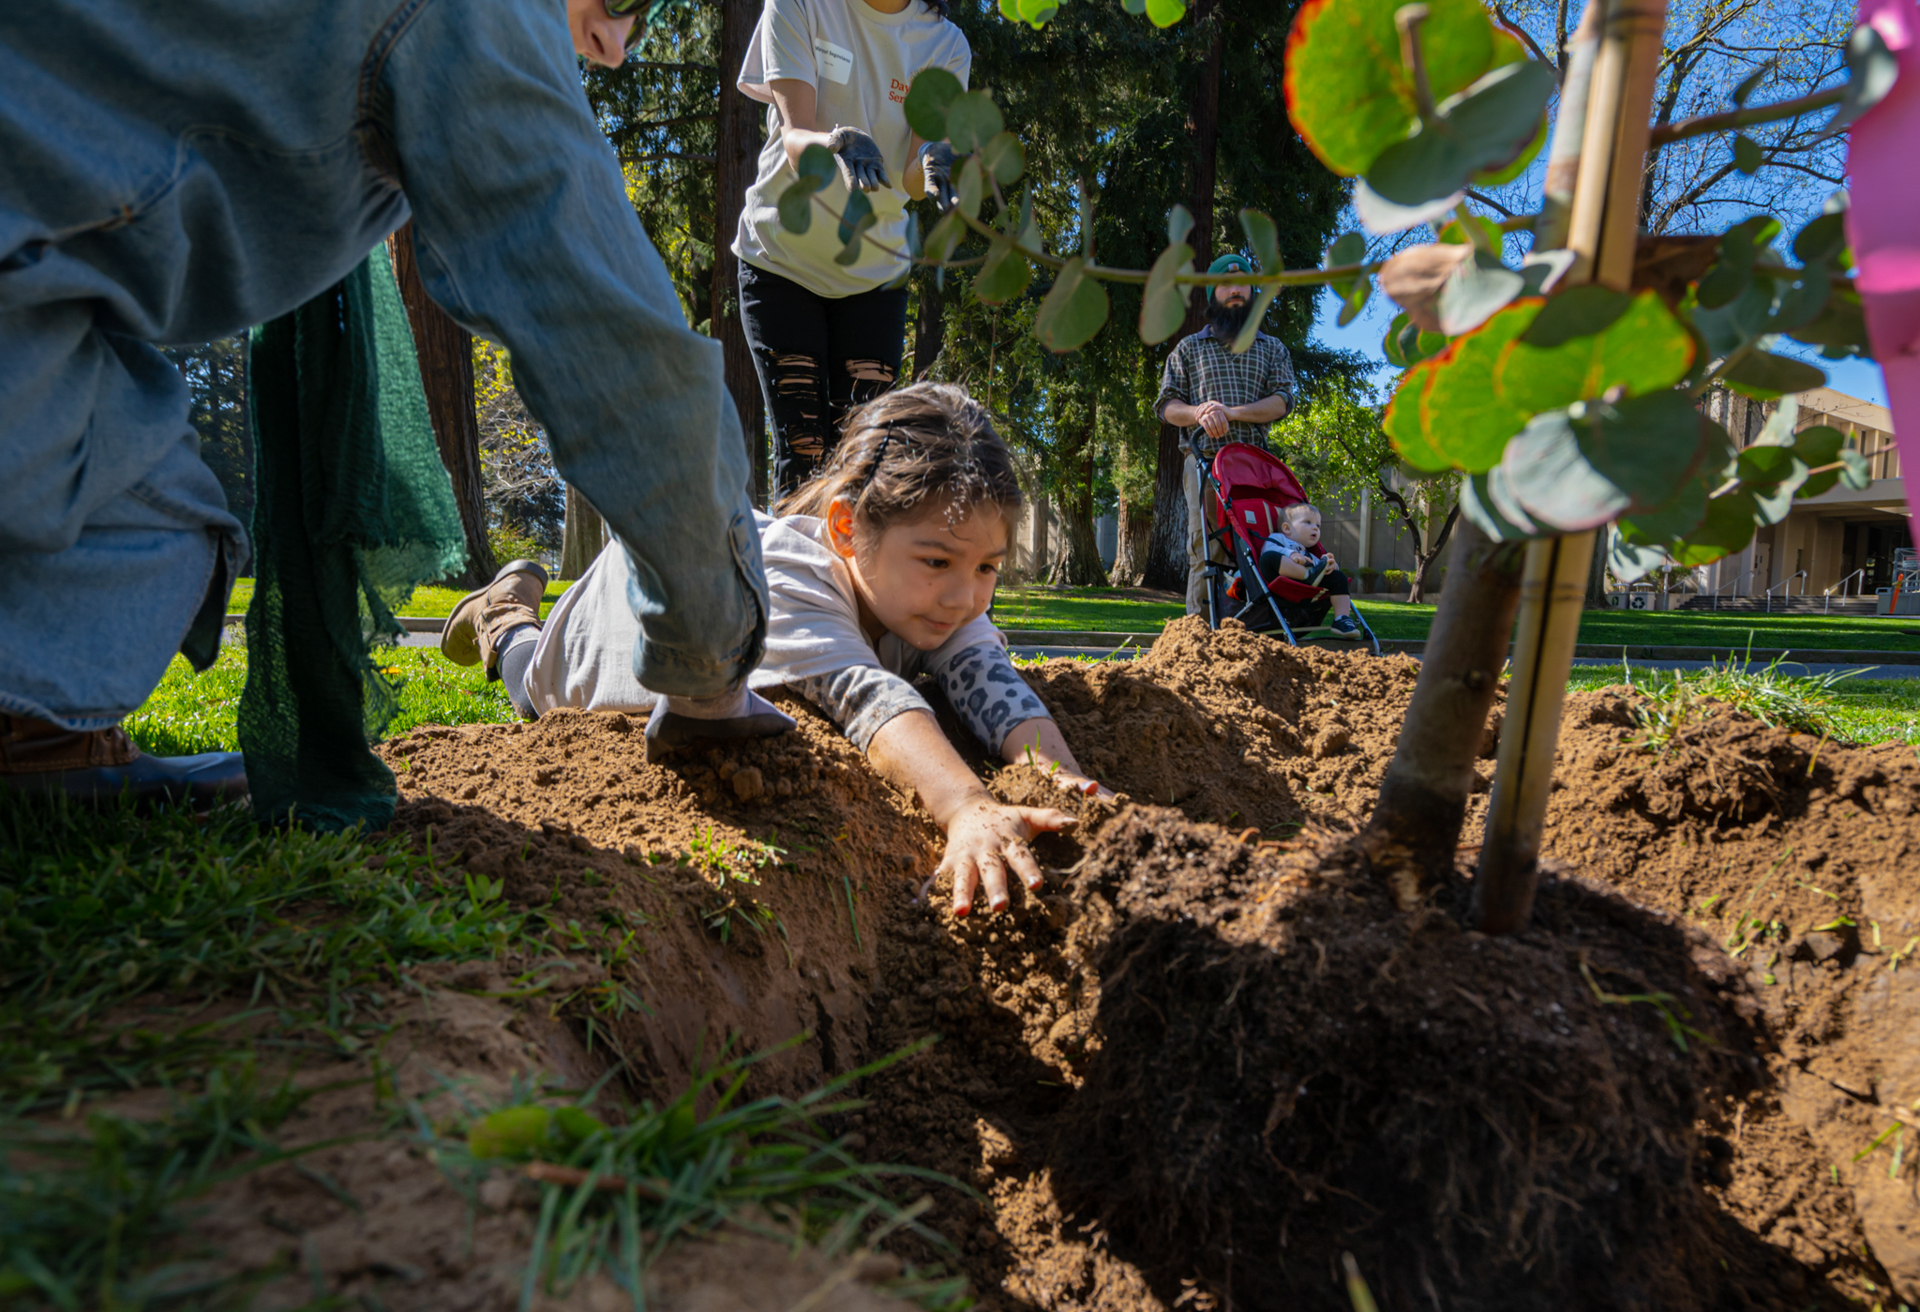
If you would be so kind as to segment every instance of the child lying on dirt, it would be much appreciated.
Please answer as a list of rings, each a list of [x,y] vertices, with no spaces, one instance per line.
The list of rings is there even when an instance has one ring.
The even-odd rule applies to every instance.
[[[1306,582],[1323,589],[1329,594],[1334,615],[1330,628],[1343,637],[1358,638],[1360,629],[1353,618],[1349,583],[1332,554],[1319,547],[1322,530],[1322,515],[1311,503],[1301,502],[1283,509],[1280,531],[1269,536],[1262,546],[1259,563],[1262,573],[1269,577],[1278,575]]]
[[[954,386],[919,384],[890,393],[853,412],[826,468],[777,507],[783,517],[756,516],[771,596],[765,659],[749,681],[753,690],[789,685],[828,712],[889,782],[916,794],[948,838],[941,870],[953,873],[955,915],[967,915],[982,883],[991,910],[1006,906],[1009,869],[1037,889],[1043,876],[1027,843],[1041,832],[1063,830],[1077,822],[1062,810],[1001,805],[963,762],[910,680],[923,673],[935,677],[959,717],[1000,759],[1052,768],[1063,790],[1113,796],[1083,774],[1053,719],[1011,664],[1000,633],[986,616],[1021,499],[1010,459],[985,410]],[[451,658],[497,670],[517,711],[529,718],[556,707],[636,712],[656,705],[631,672],[635,632],[628,553],[609,546],[555,606],[543,631],[535,618],[546,577],[536,564],[515,561],[450,619],[441,645]],[[698,725],[654,710],[647,728],[649,760],[709,738]],[[785,717],[755,692],[749,715]]]

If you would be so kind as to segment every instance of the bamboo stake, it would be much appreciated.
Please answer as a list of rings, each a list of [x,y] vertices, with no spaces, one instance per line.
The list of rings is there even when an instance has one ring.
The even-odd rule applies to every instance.
[[[1509,933],[1523,927],[1530,915],[1561,714],[1597,533],[1590,531],[1529,542],[1521,595],[1515,652],[1482,853],[1474,889],[1473,923],[1484,932]],[[1665,0],[1608,0],[1599,49],[1595,54],[1567,240],[1577,259],[1567,278],[1568,285],[1596,280],[1622,290],[1629,286],[1652,101],[1665,27]]]

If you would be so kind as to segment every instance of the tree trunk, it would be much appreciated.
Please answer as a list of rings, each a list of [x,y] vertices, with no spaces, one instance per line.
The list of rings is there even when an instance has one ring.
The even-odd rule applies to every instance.
[[[1084,460],[1081,471],[1083,478],[1062,504],[1062,548],[1047,581],[1056,585],[1085,586],[1104,586],[1107,581],[1107,573],[1099,553],[1093,506],[1093,486],[1095,478],[1095,451],[1092,436],[1093,420],[1089,418]]]
[[[1388,880],[1397,904],[1411,910],[1452,868],[1474,776],[1474,762],[1483,752],[1488,714],[1508,652],[1518,603],[1525,544],[1493,542],[1468,521],[1454,533],[1447,580],[1425,650],[1421,671],[1373,815],[1357,841],[1376,871]]]
[[[480,465],[478,424],[475,411],[471,336],[428,297],[419,275],[410,221],[392,235],[390,250],[396,281],[408,314],[430,418],[441,460],[449,475],[467,541],[467,568],[447,581],[460,588],[480,587],[491,579],[496,567],[488,540],[488,514]]]
[[[575,487],[569,484],[565,491],[566,509],[559,577],[566,579],[578,579],[607,544],[607,530],[602,516]]]
[[[762,395],[739,313],[736,258],[731,250],[746,192],[754,180],[760,137],[760,106],[738,90],[733,73],[743,65],[762,6],[753,0],[720,0],[719,67],[721,71],[716,129],[714,257],[710,285],[710,333],[722,343],[725,381],[739,417],[751,469],[750,484],[754,504],[764,508],[767,502],[768,444]]]
[[[1459,507],[1457,501],[1450,511],[1440,531],[1430,549],[1423,552],[1416,546],[1416,567],[1414,571],[1408,601],[1411,605],[1424,602],[1428,575],[1433,564],[1440,556],[1459,516]],[[1416,544],[1421,539],[1416,535]]]
[[[1144,575],[1149,542],[1154,522],[1151,507],[1130,501],[1122,494],[1119,501],[1116,560],[1110,577],[1114,586],[1137,586]]]
[[[1206,51],[1190,102],[1187,124],[1193,150],[1192,184],[1188,207],[1195,220],[1188,241],[1195,251],[1195,268],[1205,269],[1212,258],[1221,72],[1224,49],[1224,23],[1216,16],[1217,0],[1198,0],[1191,12],[1196,33],[1208,32]],[[1188,571],[1186,509],[1182,466],[1187,457],[1180,447],[1178,428],[1162,423],[1156,459],[1154,523],[1143,580],[1148,586],[1185,591]],[[1204,322],[1208,291],[1189,301],[1186,319],[1174,343],[1196,331]]]
[[[1032,580],[1037,581],[1044,579],[1050,567],[1049,535],[1051,512],[1049,500],[1044,494],[1035,498],[1030,569]]]
[[[923,271],[919,278],[912,368],[914,381],[925,381],[928,377],[944,345],[944,301],[935,286],[932,271]]]
[[[1608,605],[1606,583],[1610,530],[1604,527],[1599,531],[1587,579],[1584,603],[1585,608],[1605,610]]]

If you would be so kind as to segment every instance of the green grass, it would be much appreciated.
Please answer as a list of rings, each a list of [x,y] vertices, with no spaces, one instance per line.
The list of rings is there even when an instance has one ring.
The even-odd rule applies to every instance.
[[[408,601],[395,613],[405,617],[443,618],[449,615],[461,597],[465,595],[464,590],[426,586],[416,589]],[[229,613],[240,614],[246,611],[252,598],[254,583],[253,578],[243,578],[236,581],[228,607]],[[572,584],[574,580],[552,580],[546,587],[541,608],[542,619],[548,614],[552,605]]]
[[[1629,682],[1667,707],[1679,702],[1693,703],[1709,698],[1793,729],[1856,744],[1898,742],[1920,745],[1920,679],[1822,676],[1812,678],[1791,676],[1774,667],[1738,661],[1701,671],[1665,671],[1631,665],[1576,666],[1568,685],[1571,691],[1591,690]]]
[[[175,810],[141,814],[121,805],[91,809],[0,792],[0,849],[19,854],[0,893],[0,1106],[21,1113],[50,1105],[76,1107],[90,1095],[182,1079],[237,1043],[227,1033],[250,1018],[272,1017],[297,1048],[333,1053],[360,1048],[398,968],[415,961],[488,958],[533,929],[535,921],[502,905],[498,881],[438,882],[430,859],[404,841],[261,830],[244,809],[231,808],[201,819]],[[179,1024],[164,1032],[116,1014],[132,998],[167,991]],[[204,1006],[218,998],[242,1002],[241,1010],[201,1019]]]
[[[1628,612],[1590,609],[1583,616],[1577,641],[1591,645],[1709,647],[1721,652],[1742,653],[1748,649],[1920,651],[1920,623],[1910,617],[1737,614],[1725,612]],[[1361,606],[1380,638],[1421,639],[1428,637],[1435,606],[1368,601]]]
[[[196,675],[184,658],[176,657],[150,699],[124,722],[131,736],[146,752],[174,755],[238,748],[234,719],[246,676],[246,654],[243,644],[228,643],[210,670]],[[431,648],[392,648],[375,651],[375,658],[399,689],[399,711],[387,732],[396,737],[419,724],[506,723],[516,718],[502,684],[488,681],[480,668],[456,666]]]
[[[1037,629],[1157,633],[1169,622],[1184,614],[1184,603],[1161,599],[1166,595],[1131,589],[1059,588],[1046,585],[1001,586],[996,593],[992,614],[993,621],[1002,629]]]

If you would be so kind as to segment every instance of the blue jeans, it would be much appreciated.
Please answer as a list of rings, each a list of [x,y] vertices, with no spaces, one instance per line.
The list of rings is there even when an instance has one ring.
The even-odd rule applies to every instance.
[[[183,382],[155,345],[214,340],[287,312],[332,285],[409,216],[427,292],[467,329],[507,346],[522,395],[547,432],[559,471],[600,510],[634,562],[632,601],[642,627],[634,671],[654,691],[701,696],[719,691],[758,664],[768,610],[744,442],[723,378],[719,343],[690,332],[665,269],[626,198],[621,169],[586,104],[561,0],[37,0],[0,9],[0,494],[0,709],[86,729],[117,721],[146,697],[202,604],[219,555],[236,556],[241,531],[193,444]]]

